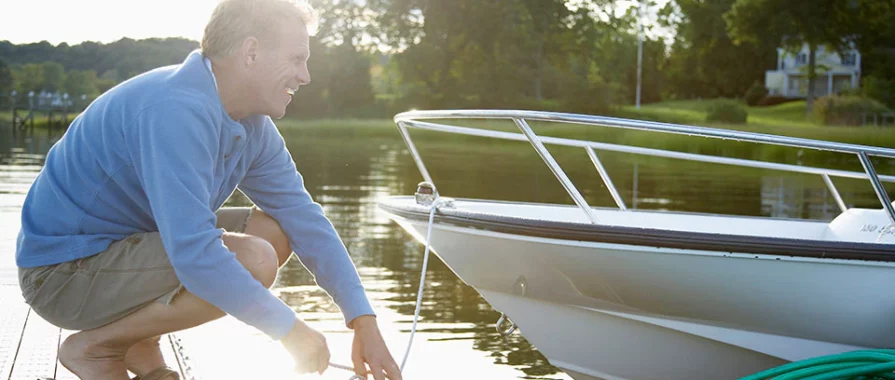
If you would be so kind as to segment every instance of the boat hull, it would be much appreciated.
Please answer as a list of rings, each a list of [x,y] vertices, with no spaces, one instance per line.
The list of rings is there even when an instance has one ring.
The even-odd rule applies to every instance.
[[[891,263],[824,259],[748,253],[719,252],[533,237],[440,223],[436,219],[431,239],[432,250],[465,282],[477,289],[492,306],[511,317],[524,335],[554,364],[576,378],[652,379],[735,378],[795,360],[865,348],[895,346],[895,329],[890,329],[895,307],[895,269]],[[427,226],[425,218],[410,218],[390,212],[389,216],[422,242]]]

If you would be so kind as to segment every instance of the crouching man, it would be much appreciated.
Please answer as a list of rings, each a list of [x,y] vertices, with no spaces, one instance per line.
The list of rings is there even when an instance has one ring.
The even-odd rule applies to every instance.
[[[159,349],[159,335],[197,326],[229,314],[281,341],[301,372],[324,372],[331,357],[323,335],[306,325],[291,308],[269,292],[279,269],[294,251],[339,306],[355,335],[352,356],[356,373],[366,378],[368,371],[378,380],[402,378],[397,366],[385,345],[351,257],[319,204],[310,197],[283,140],[271,118],[282,118],[295,90],[308,83],[309,33],[316,21],[311,8],[284,0],[225,0],[218,5],[206,27],[200,50],[190,54],[182,64],[156,69],[120,84],[95,100],[48,153],[45,166],[31,188],[24,203],[16,256],[23,296],[36,313],[59,327],[79,331],[65,340],[59,352],[62,364],[83,380],[126,380],[128,369],[146,380],[177,379],[178,375],[166,366]],[[220,208],[237,187],[258,206],[250,208]]]

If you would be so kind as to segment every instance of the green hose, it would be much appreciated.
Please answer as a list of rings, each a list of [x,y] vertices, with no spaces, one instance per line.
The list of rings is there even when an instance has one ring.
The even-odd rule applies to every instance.
[[[895,349],[877,349],[875,350],[863,350],[808,359],[783,365],[741,378],[740,380],[763,380],[767,379],[782,380],[895,380]]]

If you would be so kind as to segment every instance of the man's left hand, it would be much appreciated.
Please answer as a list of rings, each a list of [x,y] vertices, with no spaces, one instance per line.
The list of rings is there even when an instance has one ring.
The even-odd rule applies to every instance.
[[[402,380],[400,369],[389,352],[382,337],[374,316],[366,315],[355,318],[351,323],[354,330],[354,337],[352,351],[352,360],[356,374],[367,379],[367,374],[372,373],[374,380],[385,380],[386,377],[392,380]],[[366,371],[369,365],[370,372]]]

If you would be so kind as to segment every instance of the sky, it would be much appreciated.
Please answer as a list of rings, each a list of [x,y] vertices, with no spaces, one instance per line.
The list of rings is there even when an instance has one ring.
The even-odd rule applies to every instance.
[[[16,44],[47,41],[54,45],[64,42],[73,45],[87,40],[105,43],[116,41],[124,37],[139,39],[154,37],[185,37],[197,41],[201,38],[204,26],[218,1],[214,0],[153,0],[149,1],[121,0],[0,0],[0,15],[4,15],[0,24],[0,40],[8,40]]]
[[[218,0],[22,0],[0,0],[0,40],[8,40],[15,44],[33,43],[45,40],[54,45],[64,42],[73,45],[86,41],[106,43],[113,42],[125,37],[136,39],[156,37],[183,37],[197,41],[201,39],[204,27]],[[626,7],[637,3],[632,0],[619,1],[619,6]],[[669,0],[658,0],[653,12]]]

